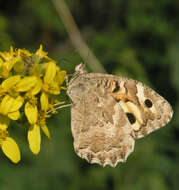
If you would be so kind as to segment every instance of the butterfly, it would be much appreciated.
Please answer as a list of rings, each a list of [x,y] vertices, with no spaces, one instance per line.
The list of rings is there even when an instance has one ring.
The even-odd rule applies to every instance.
[[[167,101],[153,90],[140,82],[127,78],[108,74],[94,73],[88,73],[83,63],[76,66],[75,71],[67,86],[67,94],[72,101],[71,114],[71,128],[74,141],[74,149],[77,155],[91,163],[97,163],[103,166],[109,165],[115,167],[118,162],[125,162],[134,149],[135,140],[145,136],[154,131],[166,125],[171,120],[173,113],[172,108]]]

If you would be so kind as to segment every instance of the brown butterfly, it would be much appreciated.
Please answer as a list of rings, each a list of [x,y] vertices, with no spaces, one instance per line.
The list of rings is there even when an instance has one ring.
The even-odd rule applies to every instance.
[[[166,100],[154,91],[140,82],[131,79],[107,74],[93,73],[87,73],[84,64],[79,64],[75,69],[76,72],[73,75],[68,85],[67,93],[73,103],[71,110],[71,124],[72,134],[74,138],[74,147],[75,151],[80,157],[85,159],[91,163],[97,163],[103,166],[108,165],[115,167],[118,162],[125,162],[130,153],[134,150],[135,139],[140,138],[162,127],[168,123],[172,117],[173,113],[171,106]]]

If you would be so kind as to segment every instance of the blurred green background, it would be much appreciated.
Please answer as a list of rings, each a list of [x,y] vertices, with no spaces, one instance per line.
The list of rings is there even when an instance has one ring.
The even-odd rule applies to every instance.
[[[128,158],[127,163],[123,164],[119,163],[116,168],[107,167],[103,168],[95,164],[91,165],[77,156],[73,150],[73,141],[70,126],[70,108],[62,109],[49,123],[49,127],[53,137],[50,141],[42,135],[41,153],[35,157],[30,151],[27,144],[26,135],[26,129],[23,127],[12,127],[10,134],[17,142],[20,146],[22,154],[22,160],[18,165],[13,164],[0,152],[0,190],[59,190],[63,189],[72,190],[156,190],[179,190],[179,102],[178,98],[179,92],[179,0],[109,0],[98,0],[92,1],[72,0],[68,0],[67,3],[70,9],[82,35],[90,48],[104,67],[108,73],[119,75],[127,76],[145,83],[153,88],[168,100],[174,108],[174,116],[171,122],[165,127],[141,139],[136,142],[135,150]],[[8,0],[4,1],[0,0],[0,51],[8,51],[11,44],[17,48],[25,48],[31,51],[35,52],[41,43],[44,45],[44,49],[49,52],[49,56],[55,59],[59,64],[61,68],[73,74],[75,65],[79,64],[82,60],[78,53],[72,45],[63,23],[58,15],[54,6],[50,0]],[[64,95],[63,99],[68,99]]]

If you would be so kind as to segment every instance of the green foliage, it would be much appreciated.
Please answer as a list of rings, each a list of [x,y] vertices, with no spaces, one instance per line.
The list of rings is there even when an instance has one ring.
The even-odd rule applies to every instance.
[[[94,190],[100,189],[109,190],[116,190],[120,189],[125,190],[152,190],[177,190],[179,186],[179,104],[178,96],[179,92],[179,26],[178,22],[179,14],[179,4],[177,0],[152,0],[148,1],[140,0],[125,1],[121,0],[85,1],[75,0],[67,0],[68,4],[83,36],[90,48],[104,66],[107,72],[119,75],[128,76],[146,83],[155,89],[171,103],[174,109],[174,118],[167,126],[148,136],[136,142],[135,151],[129,158],[126,164],[119,164],[115,169],[108,167],[102,168],[96,165],[90,165],[86,161],[81,159],[74,153],[73,146],[73,141],[70,128],[70,108],[60,111],[58,115],[54,116],[53,120],[49,125],[52,132],[52,139],[49,141],[45,139],[40,155],[36,157],[30,153],[25,143],[23,127],[19,126],[19,131],[16,131],[17,136],[14,136],[13,130],[9,133],[19,142],[21,141],[20,147],[24,153],[22,162],[17,165],[11,164],[1,153],[0,162],[0,189],[12,189],[16,190],[29,189],[39,190],[58,189],[81,190],[79,189]],[[44,45],[50,56],[53,55],[62,69],[66,70],[70,73],[74,73],[74,67],[82,61],[78,53],[72,46],[63,24],[51,2],[47,0],[34,0],[30,1],[26,0],[12,1],[9,0],[0,2],[0,50],[3,51],[8,49],[11,44],[18,48],[25,48],[31,50],[38,49],[40,42]]]
[[[7,34],[9,22],[8,19],[1,15],[0,16],[0,49],[5,49],[9,48],[9,47],[11,44],[12,43],[11,36]]]

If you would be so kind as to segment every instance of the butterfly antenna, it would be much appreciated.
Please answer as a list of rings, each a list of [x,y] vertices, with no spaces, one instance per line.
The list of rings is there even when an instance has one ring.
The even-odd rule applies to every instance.
[[[45,113],[48,114],[52,112],[56,111],[63,108],[72,106],[74,104],[68,104],[64,105],[61,105],[50,110]]]

